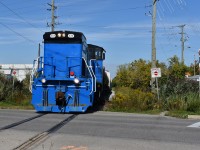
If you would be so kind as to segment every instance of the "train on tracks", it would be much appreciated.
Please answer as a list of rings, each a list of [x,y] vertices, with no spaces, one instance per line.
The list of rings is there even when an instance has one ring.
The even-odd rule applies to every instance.
[[[90,44],[87,44],[86,38],[83,33],[79,32],[71,31],[54,31],[52,32],[46,32],[43,36],[44,48],[43,52],[43,56],[39,56],[34,62],[33,69],[31,74],[30,85],[30,89],[32,93],[32,104],[37,112],[86,112],[88,108],[93,107],[97,107],[98,104],[103,103],[103,94],[111,89],[109,89],[110,78],[105,70],[103,63],[105,59],[105,55],[106,51],[102,47]]]

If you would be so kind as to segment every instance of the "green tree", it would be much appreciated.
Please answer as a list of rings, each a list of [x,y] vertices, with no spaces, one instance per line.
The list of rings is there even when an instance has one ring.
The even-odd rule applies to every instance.
[[[131,81],[130,83],[130,87],[133,89],[139,89],[144,91],[148,91],[149,89],[150,81],[151,77],[150,73],[151,63],[146,61],[142,59],[138,59],[140,60],[136,60],[128,65],[128,69],[130,73],[130,76],[129,77]]]
[[[178,80],[183,79],[185,78],[185,74],[188,70],[189,72],[189,68],[185,65],[180,62],[177,56],[173,56],[173,57],[169,59],[169,66],[168,68],[169,72],[169,76],[170,80],[175,81],[173,82],[178,82]]]
[[[130,85],[130,78],[127,77],[130,77],[130,73],[127,66],[129,65],[124,64],[126,65],[120,65],[117,70],[117,74],[115,78],[113,80],[113,85],[117,86],[118,87],[129,87]]]
[[[113,80],[113,82],[114,86],[119,87],[129,87],[133,89],[140,89],[144,91],[145,91],[149,90],[150,76],[150,69],[151,65],[150,62],[148,62],[142,59],[138,59],[140,60],[134,60],[136,61],[129,63],[131,64],[120,65],[118,68],[116,77]]]

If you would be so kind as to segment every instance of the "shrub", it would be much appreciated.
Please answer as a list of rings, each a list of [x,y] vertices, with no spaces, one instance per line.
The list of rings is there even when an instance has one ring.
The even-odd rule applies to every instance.
[[[156,108],[160,108],[157,106],[159,106],[156,99],[155,95],[149,92],[144,92],[138,89],[134,90],[128,87],[121,87],[115,90],[116,94],[114,98],[112,100],[111,105],[111,109],[115,110],[128,111],[126,112],[135,111],[141,111],[152,110]]]
[[[197,93],[191,92],[187,92],[184,94],[179,94],[181,95],[174,94],[168,97],[166,101],[165,102],[166,110],[172,111],[176,110],[177,111],[183,111],[196,112],[200,111],[200,103],[199,94]]]
[[[29,79],[27,74],[27,78],[25,79],[21,82],[11,76],[6,76],[2,74],[0,74],[0,101],[3,101],[9,103],[20,104],[25,104],[30,103],[31,95],[31,94],[28,89]]]
[[[197,112],[200,111],[200,102],[199,93],[189,93],[187,97],[187,111],[193,112]]]
[[[165,106],[167,107],[164,109],[169,110],[171,111],[172,110],[185,110],[187,108],[187,104],[184,100],[182,96],[173,95],[169,97]]]
[[[197,112],[200,111],[200,101],[198,100],[194,100],[190,101],[190,103],[188,103],[187,111],[193,112]]]

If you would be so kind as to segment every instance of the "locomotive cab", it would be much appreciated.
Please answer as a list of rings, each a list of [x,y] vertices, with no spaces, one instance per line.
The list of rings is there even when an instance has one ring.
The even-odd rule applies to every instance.
[[[101,47],[95,45],[89,44],[88,45],[88,60],[90,61],[89,64],[91,65],[96,76],[97,83],[102,84],[103,80],[103,73],[104,71],[103,62],[105,59],[105,53],[106,51]]]
[[[88,59],[91,60],[91,59],[95,60],[93,59],[98,60],[105,60],[105,53],[106,51],[101,47],[95,45],[89,44],[88,45]]]
[[[103,96],[104,82],[104,78],[105,70],[103,66],[103,62],[105,59],[105,55],[106,51],[101,47],[96,45],[88,44],[88,60],[90,61],[89,63],[91,66],[96,76],[96,83],[95,98],[95,102],[99,103],[99,102],[103,101],[102,96]]]

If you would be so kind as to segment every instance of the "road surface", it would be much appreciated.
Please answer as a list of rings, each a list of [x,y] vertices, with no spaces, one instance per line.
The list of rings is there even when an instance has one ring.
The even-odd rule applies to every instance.
[[[45,137],[31,145],[29,149],[40,150],[200,150],[200,120],[188,119],[180,119],[156,115],[145,115],[125,113],[102,112],[98,112],[86,114],[77,114],[71,119],[66,121],[60,126],[50,132],[47,130],[59,123],[73,115],[74,114],[57,114],[53,113],[47,114],[41,116],[17,125],[14,123],[39,115],[34,111],[8,110],[0,110],[0,150],[8,150],[16,148],[20,145],[36,135],[42,133],[46,133]],[[11,124],[15,126],[11,127],[7,125]],[[10,127],[5,129],[4,127]]]

